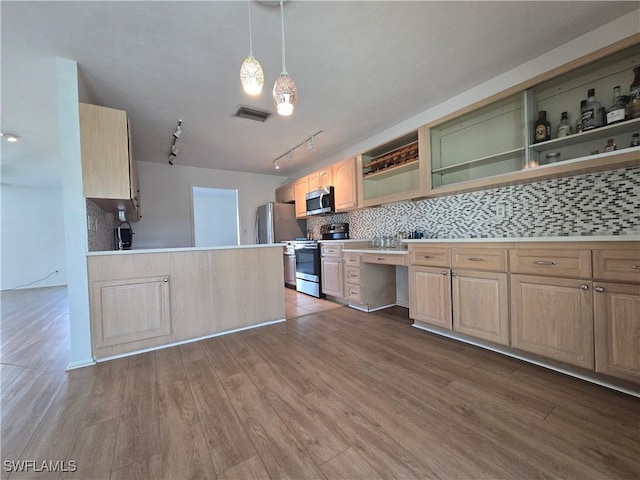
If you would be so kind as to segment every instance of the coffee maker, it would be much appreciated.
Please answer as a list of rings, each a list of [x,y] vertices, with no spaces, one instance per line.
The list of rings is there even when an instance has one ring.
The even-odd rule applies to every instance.
[[[127,220],[119,223],[118,227],[114,230],[115,250],[128,250],[132,248],[132,237],[134,233],[130,224]],[[126,224],[129,227],[125,227]]]

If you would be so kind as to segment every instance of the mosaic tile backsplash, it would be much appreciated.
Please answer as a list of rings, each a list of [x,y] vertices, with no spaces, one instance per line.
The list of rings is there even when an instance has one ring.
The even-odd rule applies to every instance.
[[[345,213],[314,217],[307,219],[307,227],[315,238],[320,238],[320,226],[326,223],[349,222],[351,239],[365,239],[421,229],[426,238],[464,238],[623,235],[640,234],[640,168],[628,168],[539,182],[531,184],[510,186],[488,190],[423,200],[397,203]],[[504,208],[504,215],[501,219],[495,213]]]
[[[115,214],[105,212],[90,200],[86,200],[86,209],[88,218],[95,219],[96,229],[88,229],[88,251],[105,251],[114,249],[114,238],[113,231],[117,226],[118,222]]]

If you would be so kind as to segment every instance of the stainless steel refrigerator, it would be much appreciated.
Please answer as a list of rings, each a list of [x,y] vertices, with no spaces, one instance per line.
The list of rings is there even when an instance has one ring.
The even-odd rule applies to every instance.
[[[258,207],[256,217],[256,243],[262,244],[277,243],[293,240],[306,237],[305,229],[307,223],[303,220],[296,220],[295,211],[295,205],[270,202],[265,205]]]

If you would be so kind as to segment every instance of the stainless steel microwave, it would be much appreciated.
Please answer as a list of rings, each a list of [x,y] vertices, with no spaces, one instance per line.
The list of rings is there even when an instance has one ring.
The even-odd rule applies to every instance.
[[[313,191],[306,194],[306,215],[315,215],[333,212],[335,211],[334,186],[328,187]]]

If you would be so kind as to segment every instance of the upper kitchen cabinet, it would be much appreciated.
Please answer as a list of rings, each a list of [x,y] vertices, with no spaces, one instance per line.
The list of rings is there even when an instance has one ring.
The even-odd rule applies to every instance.
[[[307,176],[308,184],[308,190],[311,191],[327,188],[333,185],[333,176],[332,167],[328,167],[318,171],[311,174]]]
[[[304,177],[299,179],[294,182],[294,186],[295,210],[296,218],[306,218],[306,195],[308,192],[308,177]]]
[[[356,165],[356,158],[353,157],[337,163],[333,165],[333,180],[335,204],[335,208],[337,212],[353,209],[358,207]]]
[[[129,125],[126,112],[105,107],[81,103],[79,104],[83,185],[84,196],[90,199],[105,211],[113,212],[124,210],[127,221],[139,220],[139,189],[137,171],[133,154]]]
[[[294,186],[293,182],[284,185],[276,189],[275,194],[275,198],[277,203],[295,203]]]
[[[360,207],[367,207],[424,196],[426,185],[424,181],[426,170],[423,153],[421,148],[423,133],[415,131],[363,153],[359,159],[358,191]]]
[[[443,195],[508,185],[637,165],[640,160],[640,147],[630,147],[632,134],[640,131],[640,118],[627,118],[607,125],[606,111],[614,102],[613,95],[614,87],[620,86],[622,95],[628,95],[630,86],[634,79],[634,69],[640,65],[640,34],[562,66],[438,120],[423,127],[425,142],[424,154],[428,168],[428,196]],[[577,121],[582,118],[581,101],[586,100],[589,89],[595,89],[596,98],[603,108],[594,113],[601,126],[576,133]],[[549,127],[550,138],[536,139],[534,133],[540,111],[545,111]],[[566,135],[557,130],[564,111],[567,115],[570,132]],[[610,151],[606,146],[611,138],[618,148]]]

